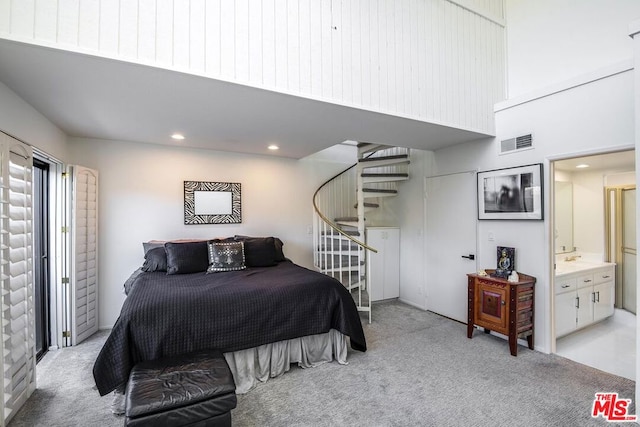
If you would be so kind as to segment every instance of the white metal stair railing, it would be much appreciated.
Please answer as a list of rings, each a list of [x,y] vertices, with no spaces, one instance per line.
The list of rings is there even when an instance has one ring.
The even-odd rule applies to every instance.
[[[408,179],[409,150],[404,148],[362,143],[358,145],[358,163],[352,166],[325,182],[316,192],[313,197],[314,211],[314,263],[318,270],[337,279],[352,293],[359,311],[367,312],[371,323],[371,302],[367,277],[367,251],[378,252],[366,244],[365,223],[365,212],[378,208],[382,198],[397,195],[397,182]]]
[[[371,305],[366,288],[366,250],[378,252],[364,243],[362,235],[347,224],[342,226],[328,218],[344,218],[354,209],[348,205],[355,204],[355,164],[329,180],[319,187],[313,196],[314,214],[313,234],[314,256],[314,264],[321,272],[337,279],[352,293],[359,311],[369,313],[369,324],[371,321]]]

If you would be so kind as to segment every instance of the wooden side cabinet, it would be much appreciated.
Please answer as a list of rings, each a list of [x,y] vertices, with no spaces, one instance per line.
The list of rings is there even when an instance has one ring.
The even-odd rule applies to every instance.
[[[487,270],[488,276],[481,276],[477,274],[468,274],[468,317],[467,334],[468,338],[472,338],[475,324],[484,328],[485,333],[492,331],[508,336],[511,355],[517,356],[517,338],[527,339],[528,347],[533,350],[534,336],[534,286],[536,281],[534,277],[519,273],[519,282],[509,282],[508,280],[490,276],[494,270]]]

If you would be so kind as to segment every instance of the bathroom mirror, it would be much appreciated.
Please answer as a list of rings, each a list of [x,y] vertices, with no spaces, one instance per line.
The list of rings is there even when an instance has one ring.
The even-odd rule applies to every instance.
[[[572,252],[574,248],[573,239],[573,187],[571,182],[559,181],[555,181],[555,254],[562,253]]]

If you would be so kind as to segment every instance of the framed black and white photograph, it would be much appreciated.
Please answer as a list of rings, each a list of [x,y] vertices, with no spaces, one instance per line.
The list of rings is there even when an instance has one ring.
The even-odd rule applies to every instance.
[[[184,222],[186,225],[201,224],[226,224],[241,223],[242,219],[241,214],[241,183],[213,182],[191,181],[184,181]]]
[[[486,171],[477,173],[478,199],[478,219],[519,220],[543,220],[543,208],[542,163],[523,166]]]

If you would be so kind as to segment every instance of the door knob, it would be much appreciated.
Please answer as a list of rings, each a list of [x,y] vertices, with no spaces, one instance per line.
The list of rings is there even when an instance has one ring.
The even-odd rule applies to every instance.
[[[475,255],[474,254],[470,254],[468,255],[463,255],[462,258],[467,258],[465,259],[473,260],[475,259]]]

